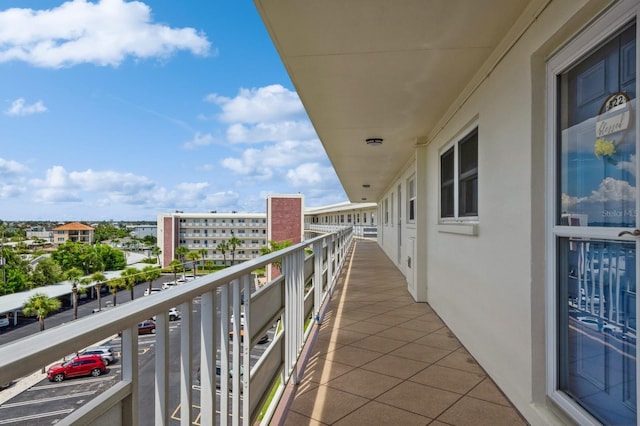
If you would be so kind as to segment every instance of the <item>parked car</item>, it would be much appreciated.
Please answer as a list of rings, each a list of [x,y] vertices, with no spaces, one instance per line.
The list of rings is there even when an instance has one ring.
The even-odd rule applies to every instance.
[[[147,320],[140,322],[138,325],[138,333],[139,335],[146,334],[152,334],[156,333],[156,325],[154,321],[152,320]]]
[[[0,318],[0,327],[5,327],[10,325],[10,321],[9,317],[5,316],[1,317]]]
[[[89,347],[78,353],[78,355],[97,355],[101,356],[107,366],[115,361],[116,359],[115,355],[111,347],[107,346],[98,346],[94,347]]]
[[[144,296],[148,296],[148,295],[157,293],[162,291],[162,288],[150,288],[152,289],[147,288],[146,290],[145,288]]]
[[[90,375],[96,377],[101,375],[107,370],[103,358],[99,355],[80,355],[68,361],[50,367],[47,371],[47,378],[51,381],[60,382],[69,377],[88,376]]]
[[[169,310],[169,319],[170,321],[174,321],[180,319],[181,319],[181,315],[180,311],[176,308],[174,307]]]
[[[178,286],[178,283],[175,281],[169,281],[164,283],[163,282],[162,289],[165,290]]]
[[[177,308],[173,307],[175,308],[170,308],[169,313],[168,311],[170,321],[173,321],[181,319],[181,315],[180,311]],[[153,316],[151,319],[154,321],[158,320],[157,319],[156,316]]]

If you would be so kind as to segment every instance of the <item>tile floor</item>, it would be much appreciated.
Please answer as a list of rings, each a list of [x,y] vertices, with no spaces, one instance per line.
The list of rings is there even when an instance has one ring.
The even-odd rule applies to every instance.
[[[525,421],[486,374],[429,306],[424,303],[414,303],[407,291],[405,279],[375,242],[359,240],[346,262],[334,294],[311,346],[302,380],[294,389],[287,412],[277,423],[293,426],[306,425],[475,425],[526,425]]]

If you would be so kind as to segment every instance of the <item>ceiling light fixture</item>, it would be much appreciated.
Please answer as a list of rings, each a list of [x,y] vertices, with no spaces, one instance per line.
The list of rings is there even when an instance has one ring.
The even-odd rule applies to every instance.
[[[367,145],[378,146],[382,144],[383,140],[382,138],[367,138],[366,141]]]

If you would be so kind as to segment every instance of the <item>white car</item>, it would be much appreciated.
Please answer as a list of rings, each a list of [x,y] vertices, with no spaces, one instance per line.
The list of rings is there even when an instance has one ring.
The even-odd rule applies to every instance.
[[[180,311],[176,308],[174,307],[169,310],[169,317],[170,321],[174,321],[180,319],[181,319],[181,315]]]
[[[178,286],[178,283],[175,281],[171,281],[163,283],[162,288],[164,290],[172,288]]]
[[[147,295],[158,293],[162,291],[162,289],[160,288],[150,288],[152,289],[147,288],[146,290],[145,288],[144,296],[149,296]]]
[[[169,310],[169,320],[172,321],[173,321],[181,319],[181,315],[180,311],[176,308],[174,307]],[[157,317],[155,316],[154,315],[151,319],[154,321],[157,321]]]

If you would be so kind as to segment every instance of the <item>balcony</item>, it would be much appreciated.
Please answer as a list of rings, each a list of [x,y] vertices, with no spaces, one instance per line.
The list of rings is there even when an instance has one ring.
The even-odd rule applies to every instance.
[[[145,409],[155,424],[169,424],[171,419],[198,419],[198,424],[256,424],[426,424],[434,420],[450,424],[525,424],[518,413],[427,304],[414,303],[407,292],[405,279],[374,241],[352,241],[351,230],[314,239],[198,279],[183,286],[99,313],[101,321],[96,324],[95,317],[84,318],[0,347],[0,382],[18,379],[54,362],[70,352],[122,332],[122,373],[110,389],[84,404],[64,419],[63,424],[138,424]],[[154,315],[158,318],[155,348],[155,390],[153,407],[140,407],[137,322]],[[251,271],[273,262],[281,262],[283,274],[256,290],[251,288]],[[167,310],[177,305],[183,314],[179,348],[169,347]],[[251,361],[256,341],[279,319],[281,323],[260,359]],[[198,405],[193,402],[194,359],[202,371]],[[213,372],[218,360],[223,366],[220,394],[229,396],[217,401]],[[230,322],[230,317],[240,318],[245,313],[244,340],[227,338],[231,331],[237,336],[241,331],[240,321]],[[174,368],[169,361],[169,351],[179,351],[180,364]],[[169,386],[169,374],[179,377],[179,386]],[[245,371],[244,378],[226,376],[231,371]],[[242,290],[252,293],[242,306]],[[191,313],[198,304],[201,322]],[[180,409],[169,403],[177,398]]]

